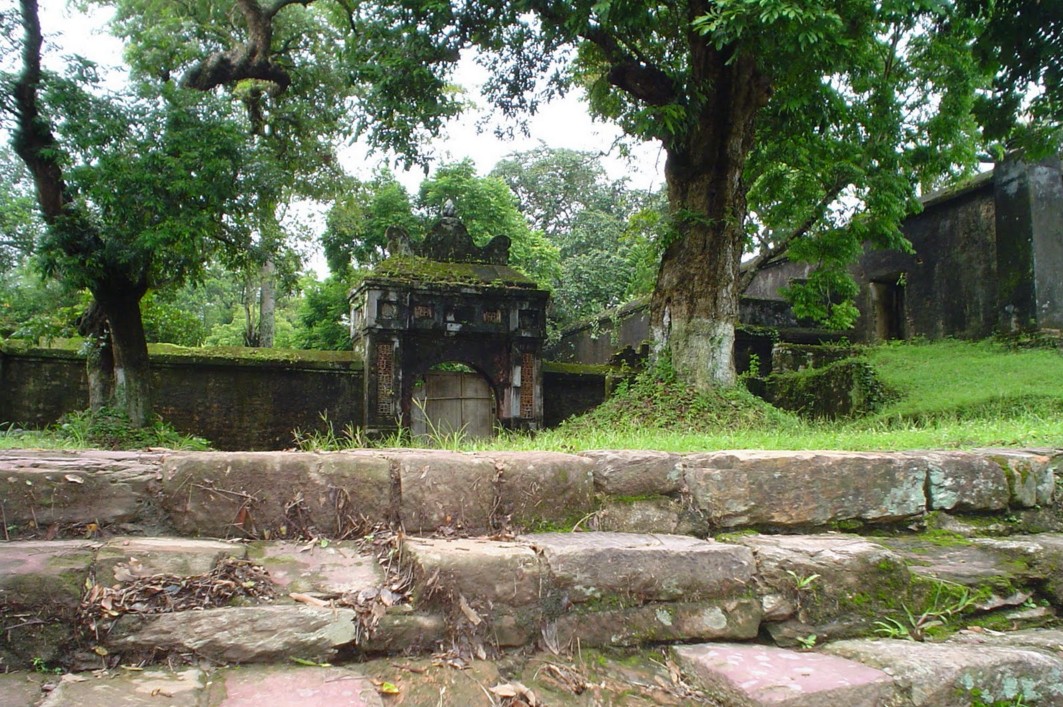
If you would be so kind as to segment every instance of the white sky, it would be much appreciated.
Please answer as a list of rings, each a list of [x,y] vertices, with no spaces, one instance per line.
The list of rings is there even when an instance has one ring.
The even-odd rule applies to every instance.
[[[622,131],[610,124],[592,121],[580,96],[571,95],[544,106],[529,122],[530,135],[509,141],[498,140],[489,129],[479,133],[475,125],[483,116],[483,112],[472,112],[448,124],[445,135],[432,143],[433,152],[443,161],[455,161],[469,157],[473,159],[481,175],[487,174],[501,158],[515,151],[532,149],[542,144],[554,147],[593,151],[603,154],[603,164],[612,178],[628,177],[632,188],[652,189],[663,183],[663,154],[657,145],[648,143],[634,147],[630,159],[620,158],[612,145]],[[105,24],[110,12],[95,8],[87,15],[67,5],[67,0],[40,0],[42,29],[47,40],[63,54],[76,53],[120,71],[122,46],[120,41],[107,34]],[[341,148],[341,164],[356,177],[369,177],[376,165],[382,161],[394,163],[384,155],[370,155],[366,146],[358,144]],[[479,87],[487,73],[470,59],[463,59],[457,71],[456,80],[476,103],[483,105],[485,101],[479,99]],[[414,194],[424,176],[420,169],[409,172],[396,172],[398,177]]]

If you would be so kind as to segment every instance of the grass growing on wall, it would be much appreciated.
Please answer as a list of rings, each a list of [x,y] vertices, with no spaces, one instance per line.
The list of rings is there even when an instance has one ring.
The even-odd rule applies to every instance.
[[[614,397],[595,411],[537,435],[505,434],[494,440],[470,441],[448,436],[447,448],[475,450],[521,450],[654,449],[677,452],[728,449],[816,449],[887,450],[990,447],[994,446],[1063,448],[1063,354],[1058,348],[1017,348],[993,341],[976,342],[942,341],[889,344],[865,350],[864,357],[887,388],[900,394],[872,415],[857,420],[810,422],[774,408],[740,389],[698,396],[677,383],[667,369],[620,387]],[[0,430],[0,449],[26,447],[68,448],[98,446],[76,426],[64,430],[61,425],[47,433]],[[184,446],[188,443],[178,437],[157,440],[153,446]],[[349,440],[336,441],[335,448],[369,443],[354,434]],[[328,448],[330,444],[315,438],[312,448]],[[393,438],[380,444],[396,444]]]

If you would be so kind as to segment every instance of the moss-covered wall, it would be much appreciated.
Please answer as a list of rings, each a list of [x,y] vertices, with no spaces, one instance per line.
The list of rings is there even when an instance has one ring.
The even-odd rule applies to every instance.
[[[293,445],[292,429],[323,430],[325,414],[338,434],[347,424],[362,424],[362,363],[350,352],[284,352],[238,349],[210,354],[160,347],[152,353],[155,410],[180,431],[205,437],[217,448],[225,450],[257,450],[282,449]],[[10,349],[0,349],[0,424],[12,423],[19,426],[42,427],[55,422],[64,412],[85,409],[88,404],[83,358],[73,349]],[[544,413],[548,426],[596,405],[606,398],[607,374],[602,367],[544,365]]]
[[[350,354],[332,356],[330,360],[308,360],[294,353],[269,357],[238,356],[235,351],[229,355],[207,355],[153,354],[152,359],[155,410],[181,432],[203,436],[219,449],[278,449],[293,446],[292,429],[323,429],[322,414],[340,431],[346,423],[359,424],[362,418],[361,363]],[[0,422],[38,428],[55,422],[63,413],[88,407],[84,360],[75,350],[31,350],[0,353]]]

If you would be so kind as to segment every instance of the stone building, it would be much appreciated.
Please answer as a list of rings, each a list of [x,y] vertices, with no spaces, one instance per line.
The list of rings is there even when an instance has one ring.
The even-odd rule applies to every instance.
[[[415,252],[403,232],[389,229],[389,256],[351,293],[354,348],[364,356],[364,428],[374,433],[405,427],[417,434],[443,435],[459,431],[466,437],[491,436],[496,426],[513,429],[535,429],[543,425],[542,354],[548,293],[508,264],[509,239],[500,235],[482,248],[475,245],[464,225],[448,209]]]
[[[1032,164],[1013,158],[957,186],[923,198],[923,211],[906,219],[901,228],[913,245],[913,252],[867,249],[851,270],[860,288],[856,301],[860,315],[852,330],[826,333],[794,318],[780,291],[792,282],[808,276],[808,264],[784,262],[760,271],[741,299],[740,322],[747,327],[736,342],[736,367],[742,372],[755,352],[762,366],[766,359],[758,333],[773,330],[781,342],[812,343],[844,335],[854,343],[918,337],[978,339],[1003,331],[1063,331],[1063,171],[1060,159],[1055,157]],[[633,303],[613,314],[564,332],[553,354],[559,359],[603,364],[625,351],[639,351],[649,334],[646,304]]]

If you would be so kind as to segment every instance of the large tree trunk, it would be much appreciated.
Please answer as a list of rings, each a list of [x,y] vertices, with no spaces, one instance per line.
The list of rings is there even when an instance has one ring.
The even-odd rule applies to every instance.
[[[264,348],[273,348],[275,337],[276,296],[275,289],[275,267],[272,259],[267,259],[260,271],[259,314],[258,337],[258,346]]]
[[[95,412],[104,407],[112,404],[114,389],[114,359],[110,331],[105,313],[99,303],[93,300],[88,309],[78,320],[78,333],[87,338],[86,370],[90,409]]]
[[[131,288],[126,291],[117,293],[95,294],[106,314],[110,325],[114,360],[114,397],[119,408],[127,414],[133,426],[142,427],[148,422],[152,413],[150,363],[139,303],[144,293],[143,288]]]
[[[731,56],[702,47],[703,55],[694,59],[705,73],[703,80],[714,91],[682,137],[665,143],[667,155],[665,174],[676,237],[664,251],[651,304],[651,334],[654,353],[659,357],[668,355],[679,379],[699,390],[735,385],[733,351],[739,299],[738,278],[743,247],[746,204],[742,173],[753,142],[755,116],[769,96],[769,87],[756,70],[753,59]]]

